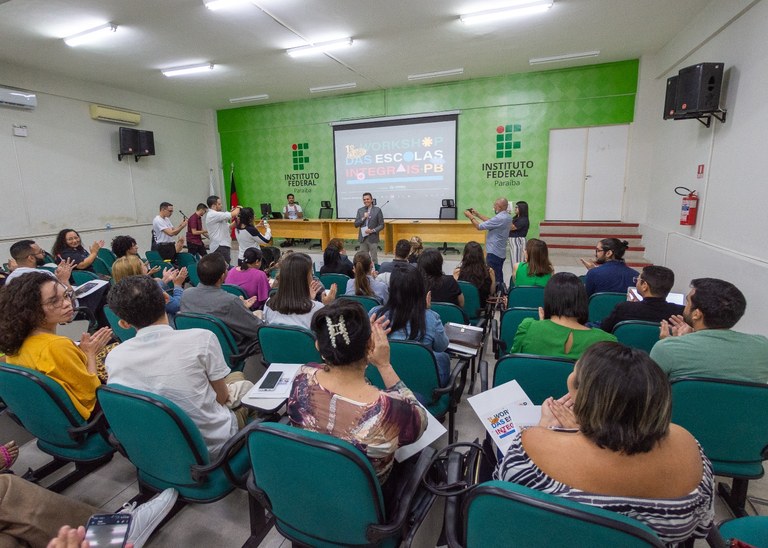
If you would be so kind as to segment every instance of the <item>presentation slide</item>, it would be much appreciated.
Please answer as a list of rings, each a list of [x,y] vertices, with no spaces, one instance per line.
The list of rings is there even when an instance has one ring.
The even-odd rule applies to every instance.
[[[370,192],[383,212],[385,219],[437,219],[443,199],[456,199],[456,150],[457,114],[417,118],[375,121],[334,126],[334,143],[336,186],[336,209],[338,218],[354,218],[362,203],[362,193]]]

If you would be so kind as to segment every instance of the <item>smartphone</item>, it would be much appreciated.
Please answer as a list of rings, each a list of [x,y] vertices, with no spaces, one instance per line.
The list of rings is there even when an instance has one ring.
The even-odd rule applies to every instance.
[[[259,386],[259,390],[274,390],[282,376],[282,371],[271,371],[266,374],[264,379]]]
[[[124,547],[127,540],[131,522],[131,514],[123,513],[115,514],[101,514],[93,515],[87,523],[85,539],[94,547]]]

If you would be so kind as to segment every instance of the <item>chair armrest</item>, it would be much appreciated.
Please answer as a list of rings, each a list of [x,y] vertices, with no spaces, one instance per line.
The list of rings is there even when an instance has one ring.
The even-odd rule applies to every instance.
[[[220,468],[222,468],[230,483],[244,489],[246,485],[247,473],[240,476],[235,475],[230,466],[230,460],[242,449],[246,442],[247,436],[260,421],[253,421],[228,440],[222,448],[218,457],[213,461],[206,465],[195,465],[191,466],[191,476],[195,481],[200,482],[204,480],[206,476]]]
[[[386,524],[372,524],[367,527],[366,538],[374,544],[385,538],[392,536],[406,527],[412,504],[415,496],[421,485],[422,480],[429,470],[436,451],[432,448],[428,446],[420,452],[419,457],[406,486],[401,495],[398,501],[398,507],[395,516]]]
[[[446,386],[433,389],[432,395],[434,400],[440,399],[438,398],[444,394],[456,392],[458,378],[467,367],[470,362],[470,358],[460,358],[454,367],[449,378],[449,380]]]
[[[89,434],[96,433],[103,433],[106,435],[108,431],[108,424],[102,411],[99,410],[92,414],[87,423],[78,427],[71,427],[67,429],[68,434],[73,441],[80,442],[84,440]]]
[[[236,363],[249,357],[260,352],[261,351],[260,346],[258,340],[254,340],[241,352],[237,354],[233,354],[229,357],[231,366],[236,364]]]
[[[717,526],[713,523],[707,535],[706,540],[709,546],[713,548],[727,548],[731,545],[722,536]]]
[[[458,548],[462,547],[462,542],[459,536],[460,507],[461,501],[459,496],[448,496],[445,501],[444,524],[444,529],[445,539],[449,548]],[[462,478],[462,465],[463,455],[456,451],[451,451],[448,455],[446,470],[446,482],[448,485],[458,483]]]
[[[487,391],[489,386],[488,371],[488,363],[486,360],[482,360],[479,365],[479,371],[481,388],[481,392]]]

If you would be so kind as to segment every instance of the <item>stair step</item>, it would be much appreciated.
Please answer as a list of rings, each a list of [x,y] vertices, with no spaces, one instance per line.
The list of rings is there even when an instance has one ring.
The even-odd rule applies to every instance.
[[[593,222],[571,221],[542,221],[539,226],[578,226],[601,227],[632,227],[636,228],[640,226],[638,223],[607,222]]]
[[[559,238],[591,238],[597,240],[608,238],[616,238],[622,240],[639,239],[643,238],[641,234],[610,234],[606,235],[605,233],[588,233],[546,232],[540,232],[539,238],[543,239],[556,237]]]
[[[548,244],[549,249],[566,250],[570,250],[570,249],[586,251],[594,252],[594,245],[574,244]],[[626,251],[629,252],[644,252],[646,247],[642,246],[629,246]]]

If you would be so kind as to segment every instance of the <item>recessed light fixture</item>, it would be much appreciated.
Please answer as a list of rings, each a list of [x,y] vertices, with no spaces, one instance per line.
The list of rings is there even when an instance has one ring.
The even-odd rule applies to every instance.
[[[599,56],[600,52],[598,49],[594,51],[590,51],[558,55],[554,56],[535,58],[529,59],[529,64],[533,65],[550,63],[562,61],[566,61],[589,58],[595,57]]]
[[[163,69],[160,71],[167,77],[171,77],[187,75],[206,72],[214,69],[215,65],[212,63],[201,64]]]
[[[327,52],[351,46],[353,42],[352,38],[347,37],[347,38],[320,43],[306,45],[288,49],[286,51],[290,56],[295,57]]]
[[[252,102],[264,100],[269,99],[269,94],[262,94],[260,95],[249,96],[234,98],[230,98],[229,101],[231,103],[237,103]]]
[[[545,12],[551,8],[553,4],[553,0],[544,0],[526,1],[524,0],[505,7],[482,11],[464,14],[458,16],[462,23],[469,24],[482,23],[514,17],[536,14]]]
[[[407,79],[411,81],[445,77],[450,76],[463,75],[464,69],[462,68],[453,69],[440,71],[417,74],[408,75]]]
[[[102,38],[108,34],[116,32],[117,28],[116,24],[110,22],[100,26],[93,28],[87,30],[63,39],[68,46],[73,47]]]
[[[252,4],[251,0],[208,0],[204,2],[205,7],[212,11],[215,11],[221,9],[225,9],[236,6],[246,4]]]
[[[334,85],[322,86],[312,87],[309,89],[311,93],[321,93],[325,92],[356,88],[356,82],[351,82],[349,83],[340,84]]]

